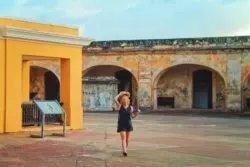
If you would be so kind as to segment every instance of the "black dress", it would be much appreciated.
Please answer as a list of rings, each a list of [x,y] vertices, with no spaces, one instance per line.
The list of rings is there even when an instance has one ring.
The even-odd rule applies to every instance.
[[[118,120],[118,124],[117,131],[118,133],[122,131],[124,131],[128,132],[133,131],[132,121],[131,119],[132,115],[131,108],[132,107],[124,108],[122,105],[119,111]]]

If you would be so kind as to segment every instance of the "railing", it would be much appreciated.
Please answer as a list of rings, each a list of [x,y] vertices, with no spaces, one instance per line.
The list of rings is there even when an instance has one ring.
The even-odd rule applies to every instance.
[[[22,104],[22,126],[40,126],[41,118],[41,114],[38,108],[34,103],[30,102],[26,102]],[[62,119],[60,115],[46,115],[45,119],[46,123],[62,123]]]
[[[41,119],[40,113],[38,109],[34,103],[23,103],[22,106],[22,125],[25,126],[31,126],[31,125],[35,126],[36,124],[38,127]]]

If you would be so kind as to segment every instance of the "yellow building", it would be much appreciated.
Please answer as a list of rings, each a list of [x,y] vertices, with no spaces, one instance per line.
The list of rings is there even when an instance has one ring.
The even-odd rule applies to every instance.
[[[26,130],[22,126],[21,104],[30,99],[30,67],[31,61],[36,60],[42,61],[51,60],[56,60],[60,62],[60,96],[61,100],[64,104],[64,108],[67,114],[67,125],[72,129],[77,129],[82,128],[83,121],[82,114],[81,98],[82,86],[82,45],[89,45],[90,39],[84,38],[78,36],[79,32],[77,28],[68,27],[48,24],[4,18],[0,18],[0,133],[9,132],[16,132]]]

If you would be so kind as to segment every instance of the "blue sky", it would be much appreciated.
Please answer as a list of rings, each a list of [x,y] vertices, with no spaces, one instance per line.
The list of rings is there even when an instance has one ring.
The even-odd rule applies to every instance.
[[[56,24],[60,24],[79,27],[81,32],[81,35],[99,40],[141,39],[156,39],[169,38],[219,36],[246,35],[250,35],[250,0],[0,0],[0,16],[20,18]]]

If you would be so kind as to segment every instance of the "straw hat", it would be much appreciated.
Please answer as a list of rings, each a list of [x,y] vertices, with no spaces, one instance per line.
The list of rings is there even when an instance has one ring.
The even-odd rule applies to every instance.
[[[118,95],[118,101],[120,101],[121,97],[125,96],[124,95],[129,97],[130,99],[130,93],[125,91],[121,91]]]

